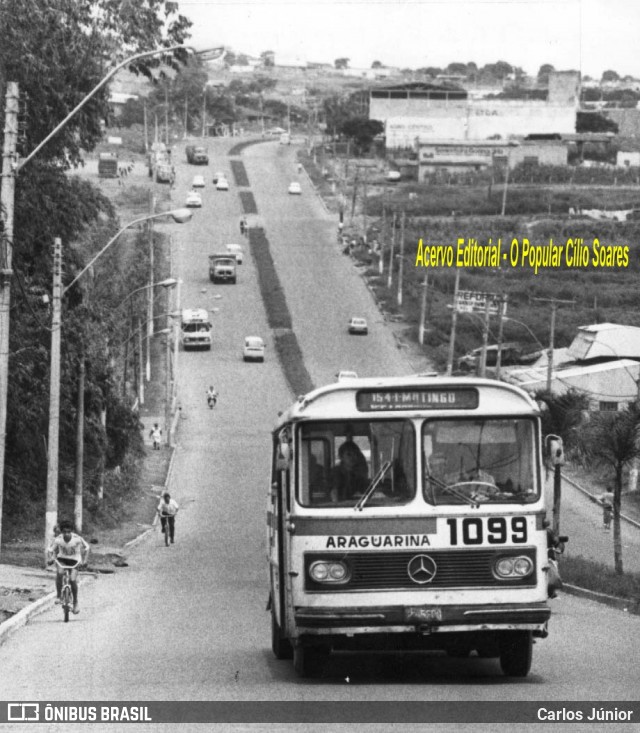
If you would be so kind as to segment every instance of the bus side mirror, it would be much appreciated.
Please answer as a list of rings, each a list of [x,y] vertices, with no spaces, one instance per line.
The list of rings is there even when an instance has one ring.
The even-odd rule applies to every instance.
[[[565,459],[562,439],[558,436],[554,435],[549,435],[546,437],[547,457],[550,466],[561,466],[565,465]]]

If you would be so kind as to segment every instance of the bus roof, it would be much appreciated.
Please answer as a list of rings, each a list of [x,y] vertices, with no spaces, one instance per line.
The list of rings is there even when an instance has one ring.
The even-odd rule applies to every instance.
[[[348,379],[318,388],[304,395],[280,415],[276,425],[276,430],[287,422],[311,419],[370,419],[376,414],[397,414],[405,417],[427,412],[445,411],[452,416],[475,414],[482,415],[506,415],[539,414],[539,406],[525,391],[510,384],[495,380],[466,377],[423,377],[415,376]]]

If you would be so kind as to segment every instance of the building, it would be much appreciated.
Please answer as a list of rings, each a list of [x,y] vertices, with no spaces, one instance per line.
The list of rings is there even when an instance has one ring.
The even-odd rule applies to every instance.
[[[600,363],[583,365],[574,362],[553,367],[551,384],[553,394],[561,394],[573,389],[587,395],[589,400],[589,409],[595,411],[619,411],[637,399],[638,393],[637,383],[640,376],[640,362],[627,359],[622,359]],[[531,394],[547,390],[547,366],[533,366],[525,368],[505,368],[502,372],[504,380],[520,387]]]
[[[627,151],[629,152],[618,151],[616,161],[616,166],[625,168],[628,167],[640,167],[640,152],[636,151]]]
[[[412,147],[416,138],[438,140],[485,140],[492,138],[526,137],[531,134],[545,135],[575,132],[580,86],[578,72],[555,72],[550,75],[547,100],[475,99],[462,88],[417,82],[393,86],[372,88],[369,93],[369,117],[385,123],[387,149]]]
[[[568,161],[568,147],[562,140],[518,141],[511,140],[507,141],[485,140],[478,141],[462,140],[432,140],[419,138],[416,142],[418,157],[418,179],[421,181],[438,171],[456,172],[472,170],[477,171],[494,166],[503,167],[507,165],[512,169],[522,163],[546,165],[566,165]]]
[[[572,389],[582,392],[588,396],[591,410],[602,411],[619,411],[637,399],[639,390],[638,383],[640,376],[640,328],[610,323],[603,323],[580,327],[570,346],[566,349],[555,350],[551,386],[553,393],[560,394]],[[529,367],[516,367],[503,369],[503,378],[533,394],[547,389],[548,365],[546,355]]]

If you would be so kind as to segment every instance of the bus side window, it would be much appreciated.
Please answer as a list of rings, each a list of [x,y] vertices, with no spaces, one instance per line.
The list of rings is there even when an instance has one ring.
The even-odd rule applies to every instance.
[[[304,505],[323,504],[329,500],[329,491],[327,475],[328,449],[326,440],[321,439],[305,441],[305,449],[302,456],[302,473],[303,477],[301,499]]]

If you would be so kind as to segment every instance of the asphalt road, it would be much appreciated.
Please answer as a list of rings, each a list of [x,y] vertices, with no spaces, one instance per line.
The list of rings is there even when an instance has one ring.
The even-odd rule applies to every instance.
[[[230,143],[213,141],[203,207],[189,224],[174,227],[174,260],[183,279],[182,307],[208,307],[215,327],[212,352],[181,352],[179,362],[182,415],[171,492],[180,505],[175,545],[165,549],[160,533],[149,536],[129,554],[129,568],[81,589],[81,614],[64,626],[58,607],[40,615],[0,648],[0,679],[3,699],[112,700],[391,700],[622,700],[637,699],[639,686],[640,618],[567,595],[553,601],[549,638],[535,644],[532,672],[524,681],[502,677],[496,660],[458,660],[436,655],[339,655],[330,661],[321,680],[298,680],[289,661],[278,661],[271,655],[267,578],[265,511],[269,484],[270,430],[276,416],[292,400],[276,360],[248,248],[236,285],[213,286],[208,279],[207,255],[226,242],[239,242],[240,204],[226,152]],[[340,254],[335,243],[335,223],[324,211],[304,178],[302,197],[287,196],[287,184],[296,176],[290,150],[271,143],[246,150],[244,159],[308,368],[316,384],[331,381],[338,368],[352,368],[364,375],[408,373],[409,369],[350,261]],[[244,335],[262,335],[268,343],[265,364],[244,364],[240,355]],[[345,323],[350,315],[365,315],[373,326],[367,339],[347,336]],[[174,202],[181,203],[197,168],[180,164]],[[230,192],[216,192],[210,184],[211,174],[219,169],[229,172]],[[207,408],[204,391],[213,383],[221,395],[215,411]]]

